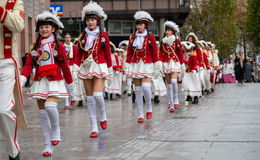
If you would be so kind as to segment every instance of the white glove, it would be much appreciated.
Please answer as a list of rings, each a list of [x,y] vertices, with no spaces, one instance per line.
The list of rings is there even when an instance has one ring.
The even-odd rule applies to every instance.
[[[211,69],[207,70],[207,72],[209,75],[211,71],[209,70]]]
[[[73,66],[72,72],[72,76],[75,83],[78,83],[78,75],[79,65],[78,67],[75,63]]]
[[[116,71],[115,74],[118,75],[121,73],[118,71]]]
[[[25,76],[21,75],[20,76],[20,84],[21,88],[24,87],[27,80],[27,78]]]
[[[181,69],[183,73],[184,72],[186,71],[186,67],[184,63],[181,65]]]
[[[125,71],[126,75],[129,75],[129,70],[130,64],[129,63],[125,63],[125,64],[124,68],[125,66]]]
[[[68,90],[68,92],[72,100],[76,99],[75,98],[75,95],[73,83],[68,84],[66,85]]]
[[[205,69],[203,67],[199,67],[199,71],[201,71]]]

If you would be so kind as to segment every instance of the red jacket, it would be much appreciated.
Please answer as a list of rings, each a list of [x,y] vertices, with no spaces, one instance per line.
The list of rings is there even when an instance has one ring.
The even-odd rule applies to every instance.
[[[86,52],[85,47],[87,40],[87,33],[85,36],[83,39],[84,40],[79,41],[79,52],[76,64],[81,63],[86,59],[92,54],[94,60],[97,64],[106,63],[108,68],[110,68],[112,65],[111,58],[110,41],[108,36],[106,32],[101,32],[101,37],[99,34],[98,36],[96,45],[94,46],[87,51]],[[104,43],[104,46],[102,46],[102,43]],[[94,47],[94,49],[92,48]]]
[[[57,64],[57,70],[56,68],[57,73],[55,77],[47,77],[49,81],[54,81],[63,80],[63,74],[67,84],[69,84],[73,82],[71,73],[69,68],[68,65],[66,57],[66,51],[63,44],[61,43],[59,43],[60,46],[58,52],[57,58],[62,60],[63,61],[59,61],[55,60],[55,64]],[[33,66],[33,58],[31,53],[29,53],[27,58],[25,66],[24,66],[21,74],[26,77],[28,78],[29,77],[31,72],[32,72]],[[34,79],[34,81],[38,81],[42,78],[40,77],[38,72],[39,70],[38,68],[40,67],[37,67]],[[55,48],[56,42],[52,43],[52,48]],[[36,62],[38,60],[39,56],[37,56],[36,58]],[[40,48],[38,48],[38,52],[39,51]],[[39,53],[40,56],[40,52],[37,53]]]
[[[184,55],[182,47],[180,40],[177,39],[173,44],[171,47],[167,44],[162,43],[161,47],[160,48],[160,55],[162,62],[170,62],[171,58],[174,62],[180,62],[181,65],[183,62],[183,53]]]
[[[79,59],[80,57],[78,55],[78,47],[75,45],[73,45],[72,49],[73,47],[73,58],[70,58],[69,56],[70,52],[68,51],[66,51],[66,55],[68,62],[69,66],[70,66],[75,64],[79,66],[80,64],[80,60]]]
[[[207,52],[206,54],[206,50],[203,50],[202,59],[202,60],[204,63],[203,62],[203,67],[208,70],[210,69],[210,68]]]
[[[156,44],[156,40],[153,34],[150,34],[147,35],[144,40],[143,49],[139,50],[132,46],[133,42],[135,39],[135,34],[133,34],[129,36],[131,37],[130,38],[127,53],[127,57],[126,62],[129,63],[137,63],[142,59],[144,63],[154,63],[158,61],[159,61],[159,56],[158,49]],[[149,35],[149,39],[148,36],[148,35]]]
[[[188,64],[188,66],[186,70],[186,72],[192,72],[192,70],[194,70],[198,72],[198,68],[200,63],[201,63],[201,55],[198,55],[201,53],[199,49],[192,51],[190,55],[189,54],[189,58],[188,61],[184,61],[185,64]]]

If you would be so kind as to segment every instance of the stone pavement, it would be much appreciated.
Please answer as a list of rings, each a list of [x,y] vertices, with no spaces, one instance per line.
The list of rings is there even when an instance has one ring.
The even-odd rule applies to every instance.
[[[34,100],[26,100],[25,107],[27,119],[29,123],[29,127],[25,129],[19,129],[19,141],[22,152],[22,160],[127,160],[230,160],[260,160],[260,83],[256,84],[244,84],[243,86],[236,84],[218,84],[215,93],[200,99],[199,105],[190,105],[182,103],[180,108],[174,113],[167,112],[167,102],[166,97],[161,97],[161,103],[153,106],[154,112],[152,120],[145,120],[144,124],[137,124],[137,110],[134,104],[131,103],[131,98],[126,96],[122,99],[118,101],[106,101],[109,127],[105,132],[100,129],[100,136],[95,139],[89,138],[89,124],[87,112],[85,107],[76,107],[66,112],[61,105],[59,106],[62,138],[62,142],[55,149],[54,156],[50,158],[44,158],[40,155],[43,149],[43,139],[40,128],[38,110]],[[0,140],[0,160],[5,160],[6,154],[3,137],[1,135]]]

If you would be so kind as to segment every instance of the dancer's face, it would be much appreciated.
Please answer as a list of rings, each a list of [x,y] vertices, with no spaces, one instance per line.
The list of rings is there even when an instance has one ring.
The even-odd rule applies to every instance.
[[[41,25],[39,28],[39,33],[41,37],[46,38],[50,36],[54,31],[55,33],[55,28],[51,25]]]
[[[70,44],[71,40],[71,36],[67,34],[65,37],[65,42],[66,44]]]
[[[97,19],[93,18],[89,18],[87,19],[86,20],[86,24],[89,30],[93,30],[96,29],[97,25]]]
[[[145,32],[143,31],[147,28],[146,27],[144,23],[139,23],[141,24],[136,24],[136,28],[139,33]]]
[[[193,39],[190,35],[190,37],[188,37],[188,41],[192,43],[193,43]]]
[[[173,35],[173,31],[171,29],[167,29],[165,32],[166,36],[168,37]]]

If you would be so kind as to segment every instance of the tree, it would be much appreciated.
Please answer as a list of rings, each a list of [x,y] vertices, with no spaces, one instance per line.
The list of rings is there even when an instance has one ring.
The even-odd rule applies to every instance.
[[[247,15],[245,27],[247,38],[249,40],[253,42],[254,46],[259,48],[260,46],[260,1],[258,0],[249,0],[248,3],[247,11]]]
[[[191,31],[195,32],[199,39],[204,39],[204,40],[213,42],[216,46],[219,51],[220,57],[226,57],[234,52],[237,43],[238,37],[238,28],[236,24],[236,17],[235,15],[236,11],[235,2],[232,0],[220,0],[222,1],[214,0],[190,0],[190,5],[192,5],[191,11],[184,24],[182,28],[183,33],[186,34]]]

